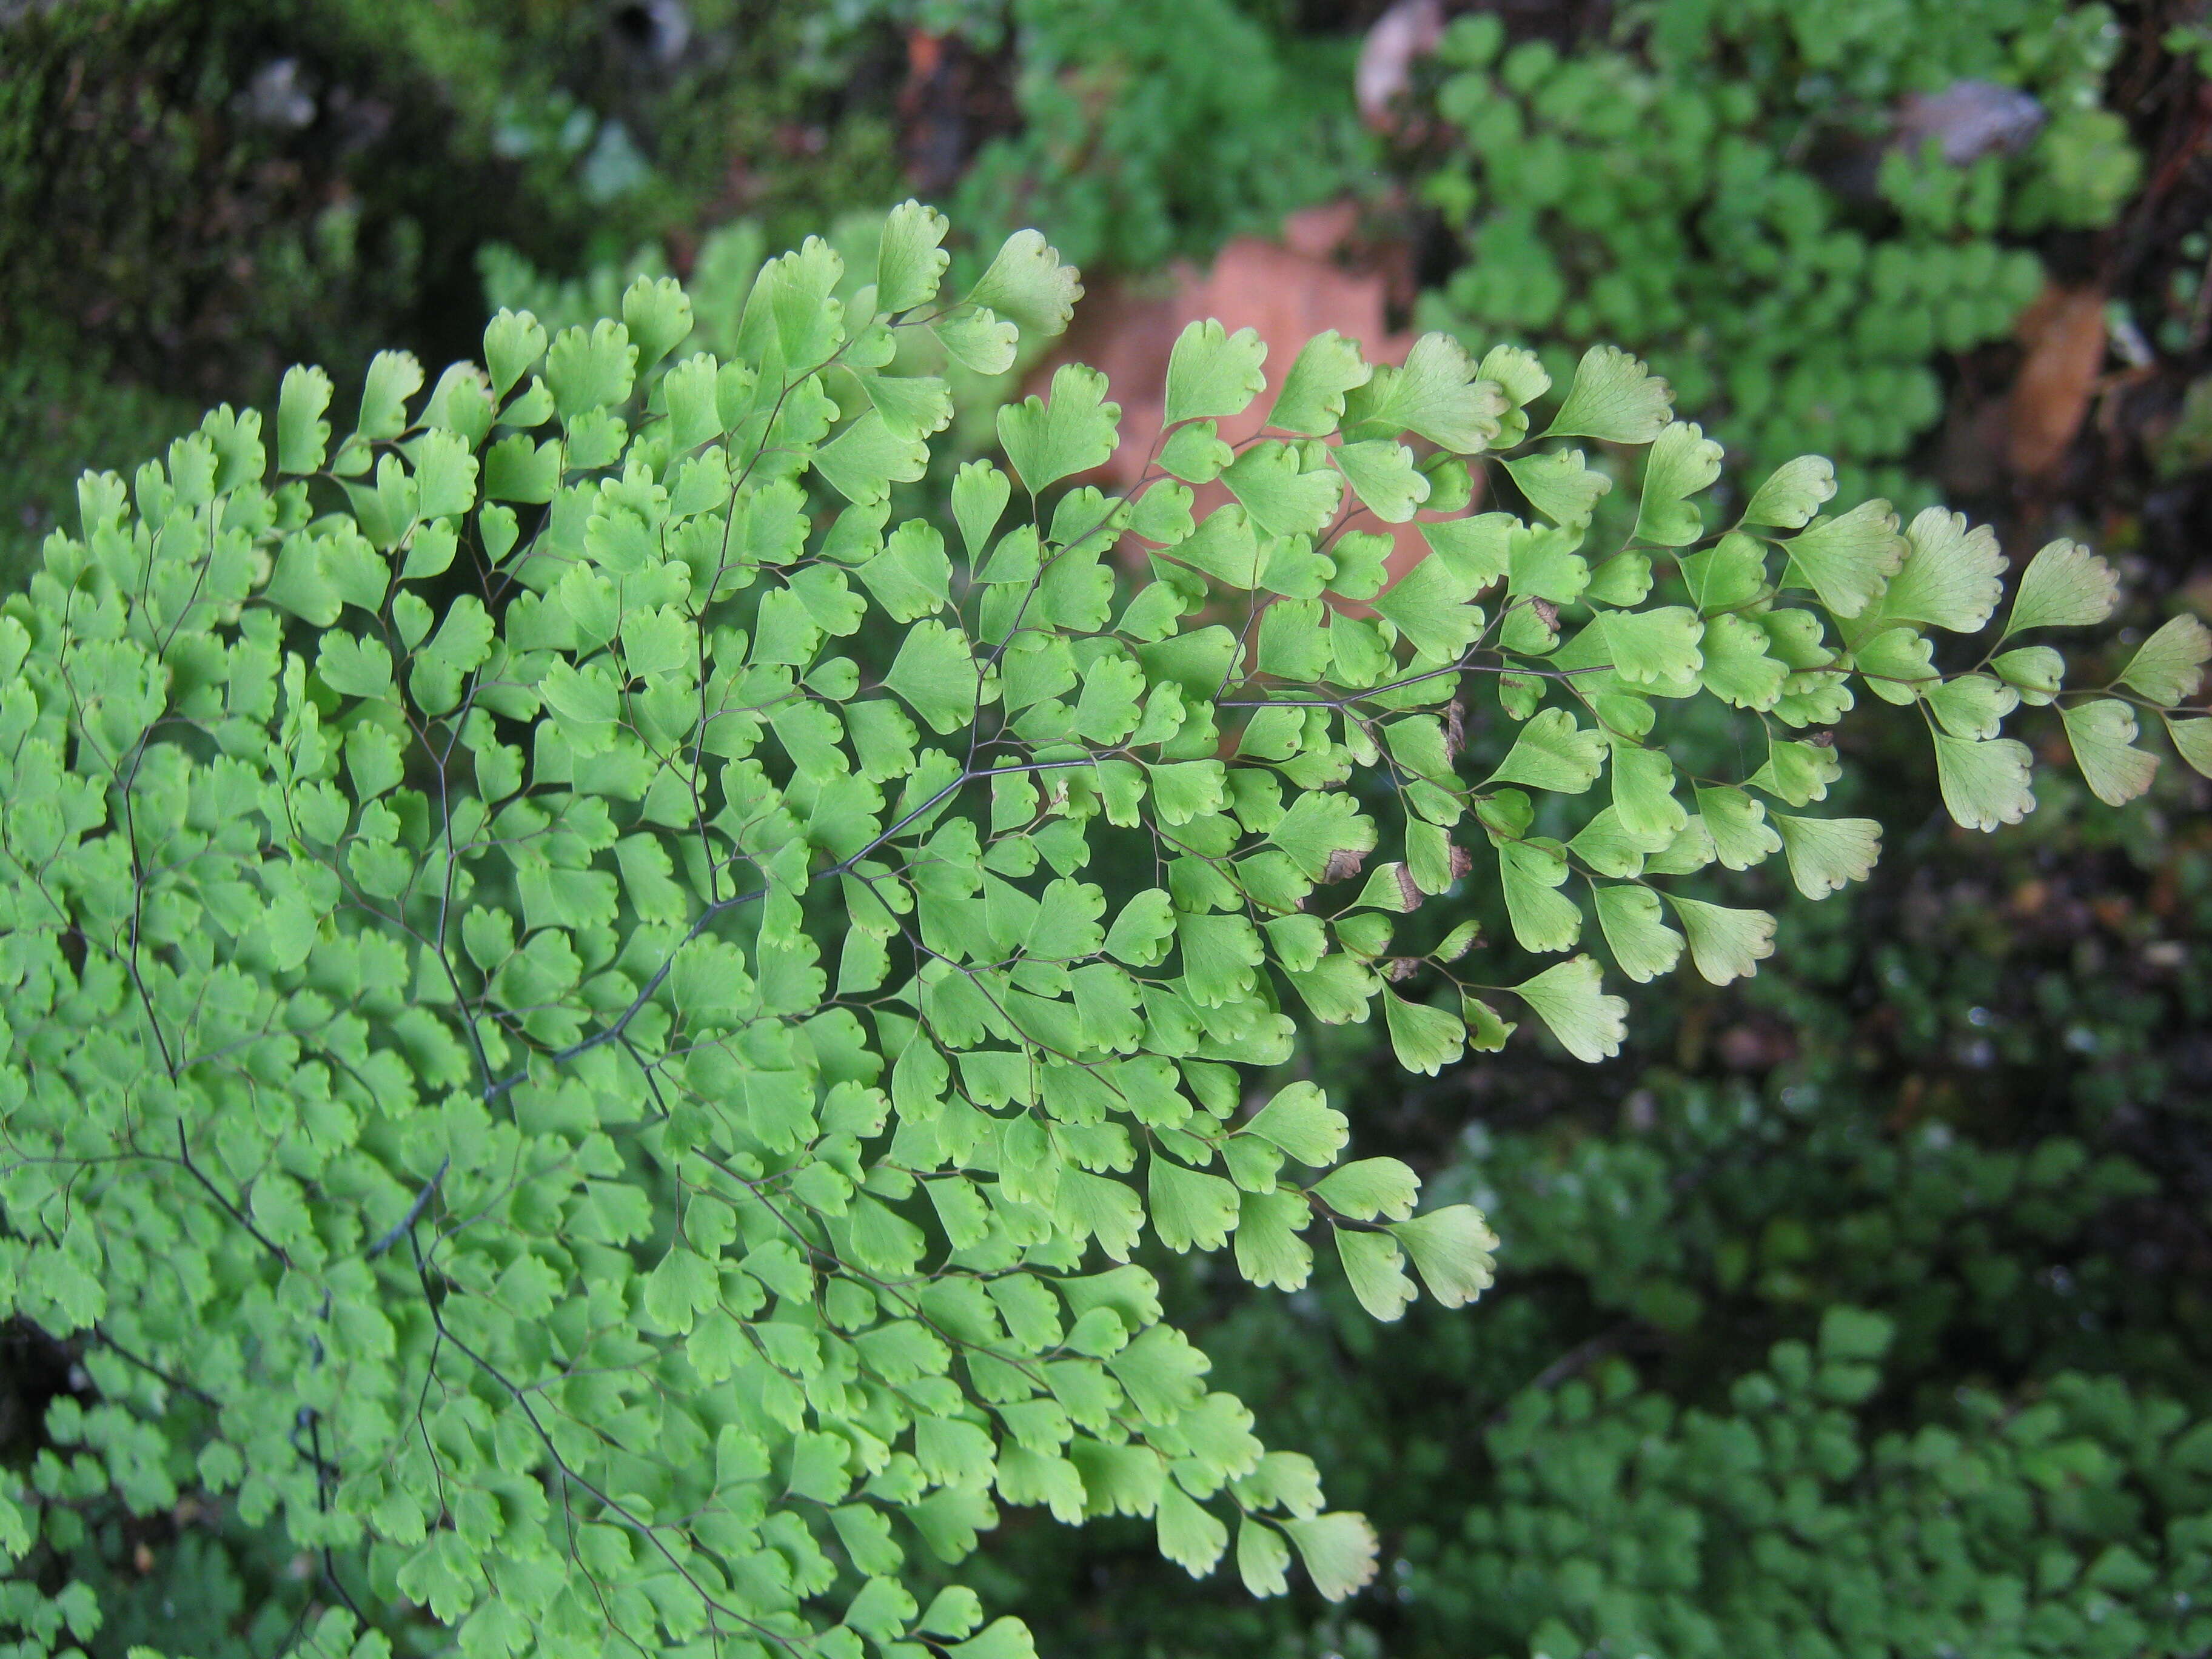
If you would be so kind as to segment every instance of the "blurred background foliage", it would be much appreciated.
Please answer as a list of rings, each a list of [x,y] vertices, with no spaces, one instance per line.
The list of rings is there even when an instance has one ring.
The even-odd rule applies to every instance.
[[[2116,653],[2177,610],[2212,611],[2212,20],[2201,3],[2083,5],[2067,0],[0,0],[0,542],[12,580],[88,465],[127,465],[219,399],[264,401],[295,359],[356,374],[374,346],[407,345],[433,366],[470,353],[488,304],[527,304],[550,321],[601,314],[633,270],[675,270],[699,293],[702,331],[727,329],[757,259],[810,230],[850,237],[906,193],[943,203],[972,245],[1035,222],[1101,287],[1148,294],[1316,203],[1352,204],[1358,273],[1385,294],[1390,324],[1520,340],[1563,361],[1600,337],[1647,354],[1745,467],[1816,448],[1905,504],[1941,498],[1994,523],[2017,561],[2048,535],[2077,533],[2121,561],[2134,591]],[[1864,892],[1784,911],[1783,948],[1755,981],[1642,992],[1629,1051],[1595,1069],[1523,1037],[1430,1079],[1407,1079],[1367,1027],[1316,1029],[1298,1062],[1348,1105],[1360,1143],[1486,1208],[1504,1240],[1499,1284],[1474,1308],[1379,1330],[1337,1285],[1282,1298],[1180,1257],[1152,1262],[1269,1438],[1314,1452],[1337,1499],[1375,1516],[1391,1568],[1341,1608],[1184,1580],[1135,1522],[1068,1531],[1009,1510],[988,1569],[1054,1653],[1281,1656],[2196,1653],[2211,1644],[2212,1272],[2212,826],[2203,781],[2174,775],[2124,817],[2054,777],[2028,823],[1991,839],[1951,830],[1904,717],[1851,738],[1890,842]],[[216,1504],[189,1501],[159,1528],[91,1524],[83,1550],[127,1607],[95,1645],[245,1658],[279,1649],[306,1577]],[[20,1328],[0,1334],[0,1459],[34,1456],[44,1404],[89,1388],[70,1354]],[[1425,934],[1472,915],[1505,933],[1491,896],[1470,891],[1407,919]],[[1727,756],[1742,738],[1721,710],[1700,742]]]
[[[1434,165],[1419,184],[1450,235],[1458,266],[1425,298],[1425,319],[1480,337],[1503,331],[1555,340],[1559,356],[1601,337],[1630,345],[1670,376],[1686,409],[1710,412],[1750,459],[1771,466],[1811,447],[1845,464],[1844,487],[1869,484],[1866,465],[1899,459],[1943,412],[1938,359],[2005,338],[2045,278],[2033,239],[2043,232],[2095,231],[2112,222],[2139,172],[2124,121],[2099,101],[2121,38],[2108,11],[2057,0],[1970,0],[1954,5],[1690,4],[1651,5],[1634,49],[1560,48],[1543,38],[1512,43],[1495,13],[1459,18],[1437,41]],[[1878,485],[1896,491],[1905,481],[1890,467]]]

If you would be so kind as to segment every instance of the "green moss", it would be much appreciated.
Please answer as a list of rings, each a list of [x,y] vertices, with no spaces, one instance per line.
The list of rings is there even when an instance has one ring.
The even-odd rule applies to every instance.
[[[289,362],[362,362],[375,345],[399,340],[436,363],[468,353],[479,311],[477,251],[498,240],[556,273],[575,271],[744,205],[777,228],[845,205],[891,200],[897,181],[883,76],[864,74],[867,40],[844,48],[842,81],[783,76],[805,32],[804,9],[777,6],[758,19],[725,4],[694,7],[680,53],[639,33],[623,14],[539,0],[84,0],[79,4],[9,9],[0,46],[0,354],[16,387],[0,418],[12,463],[0,493],[0,549],[34,544],[84,465],[111,465],[163,443],[190,410],[219,400],[266,401]]]

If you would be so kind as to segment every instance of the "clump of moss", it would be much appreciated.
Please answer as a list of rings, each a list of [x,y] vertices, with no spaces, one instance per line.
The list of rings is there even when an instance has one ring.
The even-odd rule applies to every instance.
[[[801,8],[742,17],[729,0],[580,7],[538,0],[32,0],[0,12],[0,360],[10,365],[0,397],[0,441],[11,463],[0,488],[0,551],[33,543],[67,506],[76,473],[157,447],[197,410],[216,401],[267,401],[285,364],[296,361],[363,362],[375,345],[398,341],[438,362],[469,354],[481,319],[477,255],[489,241],[512,245],[551,271],[572,271],[744,210],[769,224],[896,193],[889,32],[854,36],[806,75],[786,72],[807,44]]]

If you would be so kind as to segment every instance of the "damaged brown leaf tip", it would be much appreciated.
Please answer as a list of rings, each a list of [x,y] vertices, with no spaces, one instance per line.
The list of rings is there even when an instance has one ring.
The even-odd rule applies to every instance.
[[[1407,868],[1402,862],[1391,866],[1399,890],[1404,911],[1409,913],[1419,908],[1423,901],[1424,896]]]

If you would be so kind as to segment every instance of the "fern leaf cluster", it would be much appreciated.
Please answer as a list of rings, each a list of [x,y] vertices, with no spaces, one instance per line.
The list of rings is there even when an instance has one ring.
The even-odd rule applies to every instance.
[[[1162,1306],[1138,1246],[1226,1252],[1255,1285],[1300,1287],[1328,1256],[1375,1318],[1480,1294],[1497,1240],[1469,1205],[1430,1206],[1405,1164],[1357,1153],[1349,1115],[1288,1071],[1297,1023],[1381,1019],[1401,1064],[1429,1073],[1533,1025],[1583,1060],[1616,1049],[1626,1006],[1607,975],[1743,977],[1772,951],[1773,920],[1710,880],[1771,860],[1816,896],[1867,874],[1879,826],[1819,811],[1838,764],[1818,733],[1868,694],[1922,712],[1959,822],[1990,828],[2033,805],[2015,707],[2056,701],[2090,787],[2118,801],[2148,784],[2138,711],[2172,719],[2208,652],[2203,629],[2173,624],[2101,691],[2067,692],[2050,631],[2105,617],[2112,573],[2069,542],[2033,557],[1999,629],[2002,559],[1985,532],[1871,502],[1832,515],[1827,464],[1791,461],[1731,517],[1711,505],[1721,453],[1632,355],[1595,347],[1561,389],[1528,351],[1425,336],[1397,367],[1325,334],[1282,362],[1250,333],[1194,324],[1168,366],[1168,434],[1142,484],[1115,498],[1082,481],[1115,450],[1119,412],[1102,375],[1073,363],[994,419],[1004,461],[963,465],[940,504],[911,492],[955,413],[947,365],[990,375],[1068,322],[1080,281],[1036,232],[1017,233],[967,293],[943,292],[945,220],[911,202],[888,216],[865,282],[819,240],[763,264],[720,355],[690,351],[691,301],[672,279],[640,279],[611,315],[557,331],[502,310],[474,365],[380,355],[344,432],[322,370],[293,369],[272,418],[224,407],[129,480],[90,474],[27,592],[0,606],[0,867],[5,1311],[80,1349],[97,1401],[58,1404],[26,1484],[0,1497],[1,1612],[40,1654],[93,1639],[100,1604],[61,1564],[99,1515],[150,1515],[203,1495],[298,1551],[305,1645],[364,1658],[451,1638],[467,1656],[607,1650],[1020,1659],[1026,1630],[937,1580],[1011,1504],[1150,1518],[1169,1559],[1277,1594],[1296,1562],[1333,1598],[1372,1575],[1372,1531],[1327,1504],[1310,1460],[1267,1446]],[[1741,709],[1764,742],[1741,776],[1690,775],[1667,749],[1669,714],[1701,698]],[[1495,884],[1533,975],[1462,927],[1430,937],[1426,903],[1465,882]],[[1633,533],[1618,548],[1589,545],[1598,448],[1644,456]],[[1392,582],[1380,532],[1425,509],[1425,556]],[[1465,510],[1493,458],[1539,516]],[[1463,741],[1476,725],[1515,733],[1502,765],[1473,776]],[[1262,435],[1231,445],[1218,427],[1266,399]],[[1936,665],[1939,634],[1984,648],[1969,667]],[[2204,722],[2175,720],[2173,740],[2202,769]]]

